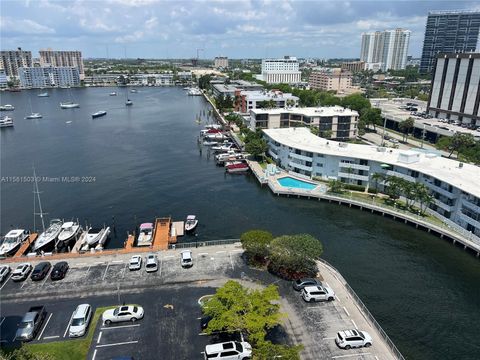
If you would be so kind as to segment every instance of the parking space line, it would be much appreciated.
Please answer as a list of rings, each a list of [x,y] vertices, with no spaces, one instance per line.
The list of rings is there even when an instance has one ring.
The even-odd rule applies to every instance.
[[[23,288],[27,282],[28,280],[29,279],[25,279],[22,284],[20,288],[23,289]]]
[[[217,254],[226,253],[226,251],[216,251]]]
[[[7,279],[2,285],[0,288],[1,291],[3,288],[10,279],[12,276],[12,272]]]
[[[332,359],[342,358],[351,357],[357,357],[367,355],[371,355],[371,353],[367,352],[362,352],[360,353],[344,355],[332,356]]]
[[[214,270],[214,271],[218,270],[216,268],[215,262],[215,258],[213,257],[209,258],[211,259],[213,264]]]
[[[122,276],[121,275],[122,279],[126,276],[125,275],[128,263],[125,263],[125,265],[123,269]]]
[[[84,278],[86,278],[90,270],[91,266],[92,265],[89,265],[86,272],[84,276]]]
[[[350,317],[350,315],[345,306],[343,308],[345,312],[347,315],[348,316]]]
[[[73,312],[69,320],[63,336],[65,338],[71,322],[73,317]]]
[[[92,360],[95,360],[96,355],[97,351],[95,348],[92,358]]]
[[[111,261],[111,263],[116,263],[114,264],[123,263],[123,260],[113,260],[115,261]]]
[[[96,348],[108,347],[113,346],[124,345],[131,344],[135,344],[139,342],[140,341],[129,341],[127,342],[115,343],[111,344],[107,344],[97,345]]]
[[[229,252],[233,253],[237,253],[245,251],[241,249],[237,249],[236,250],[232,250]]]
[[[169,256],[164,256],[164,259],[170,258],[174,258],[174,256],[172,255],[167,255]]]
[[[159,276],[161,276],[163,263],[163,258],[160,258],[160,263]]]
[[[53,314],[54,313],[50,313],[50,314],[38,338],[39,339],[41,339],[42,336],[51,318]]]
[[[233,270],[234,270],[234,266],[233,261],[231,255],[232,254],[229,254],[229,258],[232,269]]]
[[[102,265],[105,263],[102,261],[98,262],[96,262],[94,263],[98,265]]]
[[[80,267],[83,266],[87,265],[87,263],[77,263],[79,264],[75,264]]]
[[[102,336],[102,331],[100,331],[97,339],[97,344],[99,344]]]
[[[207,253],[200,253],[196,256],[198,257],[201,256],[205,256],[209,254]]]
[[[45,277],[44,281],[42,283],[41,287],[43,288],[44,285],[48,279],[49,275],[48,277],[48,273]]]
[[[107,273],[108,271],[109,265],[111,264],[107,264],[107,266],[105,270],[104,274],[102,278],[102,281],[104,281]]]
[[[107,330],[114,329],[125,328],[134,327],[138,327],[142,324],[133,324],[131,325],[114,326],[112,327],[103,327],[99,330]]]
[[[352,318],[351,321],[355,328],[356,330],[358,328],[354,320]]]
[[[0,322],[0,328],[3,323],[5,319],[5,317],[2,317],[2,320]]]
[[[336,338],[334,337],[324,337],[323,340],[333,340]]]
[[[54,336],[46,336],[42,339],[44,340],[58,338],[60,337],[60,335],[56,335]]]

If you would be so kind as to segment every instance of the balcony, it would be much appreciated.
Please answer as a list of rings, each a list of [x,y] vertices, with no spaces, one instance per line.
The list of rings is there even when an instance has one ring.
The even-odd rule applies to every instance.
[[[340,162],[339,166],[342,168],[348,168],[361,170],[368,171],[370,170],[370,167],[366,165],[355,164],[353,163]]]
[[[478,229],[480,229],[480,222],[475,220],[464,214],[460,212],[460,219],[470,224]]]
[[[292,152],[288,155],[292,158],[298,159],[300,160],[312,162],[313,161],[312,157],[308,157],[303,155],[300,155]]]
[[[425,182],[425,185],[434,191],[451,199],[455,198],[456,196],[447,190],[438,186],[434,185],[434,184],[429,182]]]
[[[437,199],[434,199],[434,203],[439,207],[445,210],[446,211],[451,212],[453,208],[450,206]]]
[[[296,168],[311,172],[314,169],[311,167],[307,167],[309,166],[304,165],[294,162],[290,161],[288,165],[292,168]]]
[[[390,170],[389,169],[386,173],[387,176],[395,176],[406,180],[411,182],[415,182],[416,181],[413,177],[396,171]]]
[[[366,183],[369,179],[369,177],[367,176],[359,175],[354,173],[350,173],[342,172],[339,171],[338,173],[338,177],[340,177],[357,180],[366,181]]]
[[[278,155],[271,149],[269,149],[268,152],[271,157],[276,160],[278,159]]]
[[[468,199],[464,198],[462,200],[462,205],[469,208],[470,209],[475,212],[480,213],[480,207],[470,202]]]

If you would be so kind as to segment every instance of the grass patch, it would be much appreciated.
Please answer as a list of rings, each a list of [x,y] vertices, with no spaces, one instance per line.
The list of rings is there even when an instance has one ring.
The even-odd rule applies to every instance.
[[[23,344],[31,351],[37,353],[43,353],[51,355],[54,359],[63,360],[83,360],[87,358],[88,353],[93,338],[97,323],[105,310],[115,308],[114,305],[110,307],[103,307],[97,308],[91,321],[87,335],[85,337],[78,339],[36,344]]]

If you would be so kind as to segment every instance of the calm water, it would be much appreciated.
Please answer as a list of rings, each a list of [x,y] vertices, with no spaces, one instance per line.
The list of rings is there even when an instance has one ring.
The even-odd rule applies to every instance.
[[[480,262],[474,257],[440,239],[396,222],[346,207],[306,200],[279,198],[259,186],[252,176],[226,175],[222,169],[216,166],[206,150],[200,153],[196,141],[200,126],[193,121],[199,113],[209,109],[202,97],[187,97],[183,90],[175,88],[140,88],[138,93],[128,95],[135,102],[131,108],[124,107],[124,89],[118,89],[119,97],[109,97],[110,89],[71,89],[72,98],[82,106],[77,110],[61,110],[58,103],[69,99],[69,90],[54,90],[49,98],[37,98],[37,92],[1,93],[1,104],[14,104],[15,129],[1,129],[1,177],[31,176],[34,163],[39,177],[60,178],[60,182],[43,181],[39,183],[44,210],[52,218],[78,218],[81,223],[115,225],[115,233],[108,246],[121,246],[128,231],[133,231],[136,224],[153,220],[155,216],[170,216],[179,220],[195,213],[200,220],[198,239],[215,239],[239,237],[242,232],[254,228],[268,229],[275,234],[310,233],[322,240],[325,250],[324,257],[341,271],[403,353],[410,359],[477,359],[480,349],[477,332],[480,321]],[[33,196],[31,183],[12,183],[7,179],[1,185],[1,232],[5,233],[12,226],[33,227]],[[42,120],[23,120],[30,95],[33,110],[44,115]],[[61,177],[95,177],[93,182],[61,183]],[[92,120],[90,114],[99,110],[108,110],[107,116]]]

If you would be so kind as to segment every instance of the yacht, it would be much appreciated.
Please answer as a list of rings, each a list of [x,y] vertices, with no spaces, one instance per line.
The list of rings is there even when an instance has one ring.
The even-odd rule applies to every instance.
[[[104,244],[110,232],[110,228],[109,227],[97,228],[90,227],[87,232],[86,238],[86,242],[88,246],[93,246],[97,244],[102,245]]]
[[[200,89],[196,88],[190,88],[187,93],[188,93],[189,96],[198,96],[202,95],[202,91]]]
[[[51,246],[52,245],[55,245],[55,241],[60,233],[62,229],[63,222],[59,219],[52,219],[49,227],[42,233],[40,235],[36,240],[33,247],[33,251],[39,251]]]
[[[0,256],[5,256],[14,254],[23,242],[28,239],[29,235],[29,231],[22,229],[15,229],[8,232],[4,237],[3,241],[0,245]]]
[[[133,103],[130,99],[127,99],[125,103],[126,106],[130,106],[134,104]]]
[[[16,108],[13,105],[7,104],[6,105],[0,106],[0,111],[12,111]]]
[[[5,127],[13,127],[14,125],[13,119],[10,117],[6,116],[0,119],[0,128]]]
[[[72,240],[77,238],[81,232],[81,226],[76,222],[70,221],[72,222],[65,222],[61,227],[61,231],[59,235],[58,236],[58,242],[61,243],[68,243]]]
[[[222,143],[224,144],[220,144],[212,146],[211,149],[215,151],[220,153],[225,152],[227,152],[235,149],[235,145],[232,143]]]
[[[44,93],[40,93],[36,96],[41,97],[49,97],[49,93],[47,92],[42,92]]]
[[[117,93],[116,92],[113,92],[109,93],[109,96],[117,96]]]
[[[137,89],[131,89],[130,92],[133,93],[137,93]]]
[[[63,109],[67,109],[78,108],[80,107],[78,103],[74,103],[70,101],[66,102],[62,102],[60,103],[60,107]]]
[[[186,232],[190,232],[194,230],[196,228],[198,224],[198,220],[197,220],[195,215],[188,215],[185,224],[185,230]]]
[[[147,246],[151,245],[153,238],[153,223],[142,223],[140,226],[139,230],[139,234],[137,240],[137,246]]]
[[[96,112],[91,115],[93,119],[94,118],[101,117],[106,115],[108,113],[105,111],[98,111]]]
[[[31,114],[26,116],[25,119],[38,119],[42,118],[42,115],[39,113],[31,113]]]

